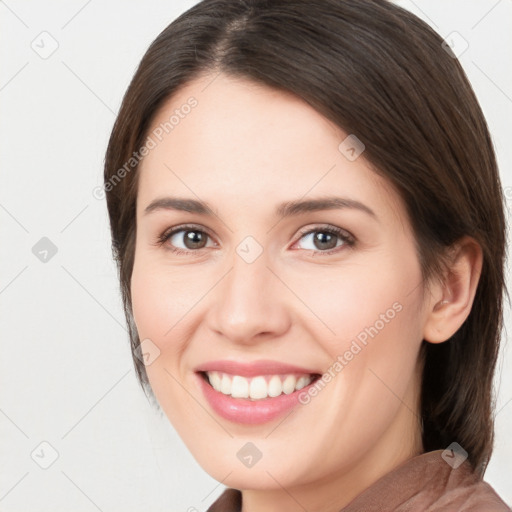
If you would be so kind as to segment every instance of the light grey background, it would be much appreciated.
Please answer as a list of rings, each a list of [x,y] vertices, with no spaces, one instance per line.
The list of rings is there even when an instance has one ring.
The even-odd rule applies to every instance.
[[[63,511],[180,511],[205,510],[224,488],[200,469],[166,419],[152,411],[136,382],[129,351],[114,265],[112,261],[105,201],[94,198],[93,189],[102,183],[102,164],[108,137],[126,87],[147,46],[175,17],[193,5],[195,1],[43,1],[9,0],[0,2],[0,161],[2,168],[0,195],[1,254],[0,293],[1,350],[0,371],[0,508],[2,512]],[[512,205],[511,143],[512,113],[512,0],[448,1],[404,0],[397,2],[420,16],[445,37],[455,31],[457,49],[466,41],[469,46],[460,57],[486,114],[499,159],[503,184]],[[512,428],[512,352],[505,332],[497,379],[497,422],[495,451],[485,478],[508,503],[512,503]],[[45,236],[57,247],[57,254],[42,263],[31,250]],[[58,459],[45,470],[39,466],[51,464],[55,449]],[[510,331],[510,311],[507,304],[506,322]]]

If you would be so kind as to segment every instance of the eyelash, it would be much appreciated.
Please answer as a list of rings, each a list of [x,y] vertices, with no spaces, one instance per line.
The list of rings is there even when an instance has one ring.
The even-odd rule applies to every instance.
[[[338,236],[344,243],[344,245],[323,251],[319,250],[309,250],[314,254],[329,255],[338,252],[345,247],[352,248],[355,244],[355,238],[346,231],[335,226],[329,225],[318,227],[312,229],[308,229],[300,232],[300,239],[309,234],[319,232]],[[175,234],[182,231],[195,231],[203,233],[211,238],[211,235],[206,231],[194,225],[181,225],[164,232],[158,236],[156,245],[162,246]],[[192,250],[185,250],[170,246],[166,248],[173,253],[179,255],[185,255],[199,251],[202,249]]]

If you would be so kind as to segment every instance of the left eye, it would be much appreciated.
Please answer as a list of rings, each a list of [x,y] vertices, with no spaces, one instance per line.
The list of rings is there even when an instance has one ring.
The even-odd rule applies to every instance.
[[[320,252],[325,253],[329,253],[334,251],[340,247],[345,245],[352,246],[354,242],[352,237],[347,233],[337,228],[336,229],[330,228],[318,228],[308,231],[302,235],[301,240],[306,240],[314,247],[301,247],[307,250],[311,250],[316,253]]]

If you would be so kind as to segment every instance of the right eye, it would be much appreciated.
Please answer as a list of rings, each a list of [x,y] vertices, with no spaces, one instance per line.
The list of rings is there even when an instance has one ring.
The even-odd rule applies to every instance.
[[[158,241],[159,245],[165,245],[165,247],[174,253],[179,254],[188,254],[204,248],[210,235],[206,232],[196,226],[184,226],[182,225],[166,231],[158,237]],[[185,247],[176,247],[180,244]]]

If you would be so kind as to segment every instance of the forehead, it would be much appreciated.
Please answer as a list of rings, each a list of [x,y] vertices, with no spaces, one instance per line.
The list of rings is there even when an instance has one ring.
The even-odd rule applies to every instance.
[[[403,213],[398,195],[389,182],[374,172],[362,155],[351,162],[339,146],[349,135],[297,96],[243,79],[222,75],[204,75],[183,87],[159,109],[148,132],[156,145],[141,161],[138,196],[142,207],[157,197],[169,194],[191,197],[195,195],[219,208],[228,197],[234,208],[295,199],[306,196],[341,195],[371,203],[374,210],[393,210],[399,217]]]

